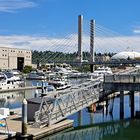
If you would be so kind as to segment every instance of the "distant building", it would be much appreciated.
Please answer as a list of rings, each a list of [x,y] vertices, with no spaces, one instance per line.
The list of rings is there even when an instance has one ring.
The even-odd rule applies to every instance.
[[[103,62],[110,61],[111,57],[110,59],[110,56],[100,55],[102,56],[96,56],[95,59],[96,62]]]
[[[31,50],[21,49],[14,48],[0,47],[0,69],[14,69],[21,70],[23,69],[25,65],[32,65],[32,55]]]
[[[70,64],[62,63],[63,64],[57,63],[53,64],[55,63],[45,63],[47,64],[42,64],[41,67],[43,69],[45,69],[49,71],[50,70],[55,67],[61,67],[62,68],[71,67]]]
[[[125,52],[120,52],[114,55],[114,57],[113,55],[111,59],[114,60],[125,60],[123,59],[128,60],[129,59],[134,60],[135,59],[140,60],[140,53],[138,52],[131,51],[133,52],[123,51]]]

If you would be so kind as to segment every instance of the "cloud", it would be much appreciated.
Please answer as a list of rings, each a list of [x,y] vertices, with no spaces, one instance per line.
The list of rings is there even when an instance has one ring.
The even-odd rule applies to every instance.
[[[136,23],[136,24],[132,26],[132,30],[134,34],[140,34],[140,23]]]
[[[27,49],[43,51],[47,50],[54,51],[65,52],[69,53],[72,52],[76,52],[78,47],[77,38],[77,34],[72,34],[64,38],[50,37],[34,36],[20,35],[22,36],[17,35],[1,36],[0,37],[0,47],[4,47],[21,48],[27,48]],[[109,52],[115,52],[126,51],[129,47],[129,51],[136,51],[140,52],[140,36],[117,36],[115,37],[96,37],[95,40],[95,48],[96,52],[102,52],[100,53]],[[90,47],[89,36],[85,35],[83,35],[83,41],[82,45],[83,47],[83,51],[89,51],[90,49]]]
[[[3,12],[14,12],[20,9],[29,8],[31,8],[37,6],[37,4],[31,1],[27,0],[0,0],[0,11]]]
[[[138,34],[140,34],[140,29],[135,29],[134,28],[133,33]]]

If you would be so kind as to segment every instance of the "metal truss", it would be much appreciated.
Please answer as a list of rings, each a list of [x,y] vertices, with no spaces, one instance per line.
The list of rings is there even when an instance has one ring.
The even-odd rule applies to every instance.
[[[39,110],[36,112],[35,113],[35,122],[36,126],[45,125],[50,125],[58,122],[86,107],[87,107],[96,102],[99,100],[99,96],[101,87],[101,82],[99,81],[95,82],[92,82],[84,83],[76,88],[70,90],[65,93],[58,94],[59,96],[54,95],[44,96],[42,99]]]

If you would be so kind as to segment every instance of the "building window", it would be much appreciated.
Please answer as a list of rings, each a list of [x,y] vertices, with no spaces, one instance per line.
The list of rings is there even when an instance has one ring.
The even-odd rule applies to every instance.
[[[3,49],[3,51],[4,51],[4,50]]]
[[[4,54],[1,55],[4,56]]]

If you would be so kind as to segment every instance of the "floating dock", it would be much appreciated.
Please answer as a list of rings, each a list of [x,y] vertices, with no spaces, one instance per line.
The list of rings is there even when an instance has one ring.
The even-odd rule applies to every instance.
[[[48,127],[38,128],[33,128],[31,124],[28,124],[27,129],[27,133],[30,135],[31,139],[39,139],[43,137],[45,137],[52,134],[59,132],[68,128],[73,127],[73,120],[72,120],[66,119],[68,120],[64,120],[58,123],[52,125]],[[15,139],[21,132],[22,123],[21,118],[21,109],[15,109],[13,110],[11,110],[11,112],[13,111],[14,113],[14,115],[10,115],[7,119],[7,122],[9,130],[9,135],[7,129],[5,132],[5,128],[0,128],[0,140],[8,139],[9,136],[9,139]]]

